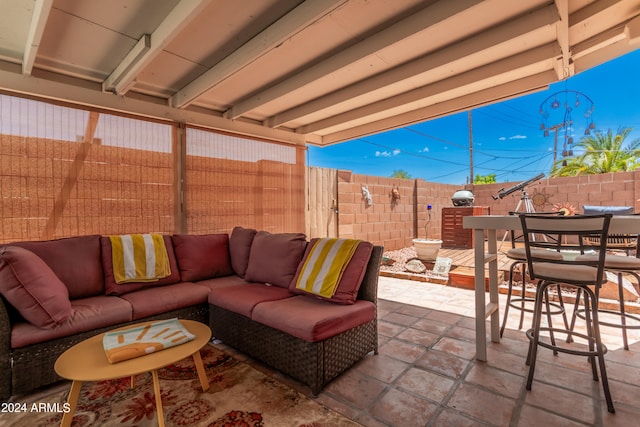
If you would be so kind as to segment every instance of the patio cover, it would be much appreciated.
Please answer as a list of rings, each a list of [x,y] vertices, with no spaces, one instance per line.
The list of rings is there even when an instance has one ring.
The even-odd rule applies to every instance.
[[[385,131],[529,93],[634,50],[640,46],[640,0],[443,0],[439,1],[385,0],[13,0],[0,2],[0,92],[30,96],[200,126],[256,138],[299,144],[327,145]]]

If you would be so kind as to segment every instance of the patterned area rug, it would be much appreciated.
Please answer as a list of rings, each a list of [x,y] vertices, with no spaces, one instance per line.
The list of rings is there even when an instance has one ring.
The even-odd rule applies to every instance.
[[[249,427],[290,426],[294,427],[357,426],[360,425],[336,413],[234,358],[207,344],[201,353],[210,383],[208,392],[203,392],[191,358],[158,371],[166,426]],[[135,377],[135,388],[130,388],[130,378],[83,384],[72,426],[158,426],[151,373]],[[55,411],[61,411],[66,400],[68,386],[46,395],[39,395],[37,400],[27,399],[15,403],[13,413],[0,413],[0,426],[44,426],[59,425],[62,414]]]

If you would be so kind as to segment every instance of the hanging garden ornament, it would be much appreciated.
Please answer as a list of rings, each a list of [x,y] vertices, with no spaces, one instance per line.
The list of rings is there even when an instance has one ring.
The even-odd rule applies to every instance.
[[[573,132],[582,126],[577,122],[574,123],[572,116],[574,111],[581,114],[586,120],[584,134],[590,135],[590,129],[595,129],[595,125],[593,121],[592,114],[595,108],[591,99],[582,92],[570,90],[565,90],[549,95],[540,105],[539,112],[542,118],[543,124],[541,128],[545,137],[549,136],[552,131],[554,134],[554,163],[556,160],[556,156],[558,152],[558,137],[562,136],[562,149],[561,153],[563,157],[572,156],[574,152],[568,148],[573,142]],[[571,99],[573,96],[573,103]]]

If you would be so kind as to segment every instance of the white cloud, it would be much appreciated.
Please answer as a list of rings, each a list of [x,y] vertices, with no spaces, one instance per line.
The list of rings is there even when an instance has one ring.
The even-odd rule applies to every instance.
[[[528,137],[524,135],[515,135],[508,138],[511,139],[525,139]]]
[[[422,149],[418,150],[418,152],[429,152],[429,147],[425,147]]]
[[[501,141],[503,141],[507,139],[504,137],[501,137],[497,138]]]
[[[389,157],[396,156],[401,153],[401,150],[399,149],[395,149],[391,151],[376,151],[375,154],[376,157]]]

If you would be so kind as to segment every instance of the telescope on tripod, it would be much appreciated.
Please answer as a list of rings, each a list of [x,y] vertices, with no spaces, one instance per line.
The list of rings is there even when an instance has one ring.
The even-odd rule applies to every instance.
[[[497,194],[491,196],[495,200],[501,199],[514,192],[520,190],[522,191],[522,196],[513,212],[509,214],[514,214],[520,211],[522,204],[524,204],[524,211],[527,213],[534,213],[535,211],[533,204],[526,191],[526,187],[536,181],[542,179],[546,174],[542,173],[534,177],[513,186],[507,189],[500,189]],[[506,239],[509,231],[506,231],[498,249],[499,251]]]
[[[544,173],[540,173],[540,174],[534,177],[513,186],[505,190],[504,188],[498,191],[499,192],[491,197],[495,200],[501,199],[504,197],[518,190],[523,190],[527,186],[536,181],[542,179],[545,175]]]

